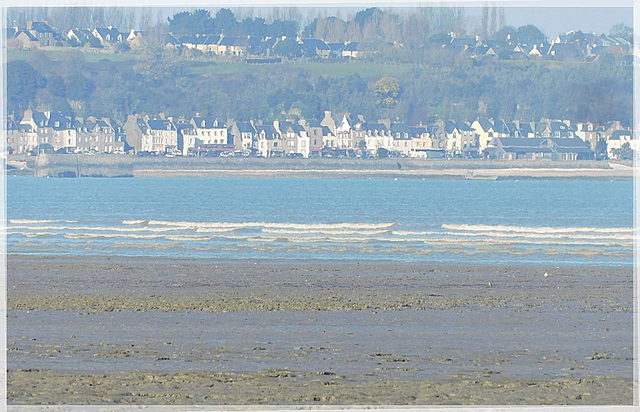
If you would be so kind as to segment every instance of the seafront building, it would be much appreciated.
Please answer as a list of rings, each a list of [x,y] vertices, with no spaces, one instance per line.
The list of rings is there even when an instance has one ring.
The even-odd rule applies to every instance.
[[[527,159],[532,160],[591,160],[597,158],[618,159],[625,150],[638,150],[638,142],[633,137],[633,131],[618,121],[601,124],[586,122],[574,124],[566,120],[543,119],[538,122],[510,121],[481,117],[473,121],[439,120],[432,124],[411,125],[386,119],[372,120],[348,112],[340,113],[325,112],[323,119],[278,120],[267,122],[260,120],[223,120],[212,117],[197,116],[190,118],[159,115],[154,117],[131,114],[122,126],[112,119],[91,117],[73,119],[60,113],[26,110],[19,119],[11,116],[6,119],[6,142],[9,153],[95,153],[188,156],[330,157],[456,157],[507,160]]]

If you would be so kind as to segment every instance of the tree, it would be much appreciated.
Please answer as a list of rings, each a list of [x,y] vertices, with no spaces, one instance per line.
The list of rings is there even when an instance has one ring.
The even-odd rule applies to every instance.
[[[178,36],[185,35],[206,34],[212,32],[214,28],[214,23],[208,10],[198,9],[191,13],[186,11],[177,13],[172,17],[168,18],[169,30],[174,34]]]
[[[66,97],[72,100],[87,100],[92,93],[93,93],[95,89],[95,85],[92,80],[88,78],[81,74],[73,74],[65,80],[66,92]]]
[[[301,49],[296,39],[292,37],[287,37],[285,40],[278,42],[275,46],[273,50],[275,54],[280,56],[293,58],[294,57],[300,57],[302,54]]]
[[[613,36],[620,37],[630,42],[631,44],[633,41],[633,29],[629,27],[622,23],[620,23],[613,26],[610,31],[610,35]]]
[[[396,106],[397,102],[397,98],[401,91],[399,80],[389,76],[381,78],[373,84],[373,88],[377,104],[385,108],[392,108]]]
[[[382,13],[378,8],[374,7],[364,10],[360,10],[362,11],[357,12],[354,18],[354,21],[362,27],[374,16],[377,15],[381,15]]]
[[[27,62],[23,60],[15,60],[7,63],[7,106],[8,112],[16,111],[17,112],[23,111],[29,107],[35,100],[37,90],[46,86],[46,78],[43,76]]]
[[[159,81],[172,75],[178,65],[178,57],[176,51],[166,47],[167,26],[158,25],[146,32],[142,38],[142,46],[140,49],[140,58],[138,62],[134,67],[134,71],[152,81]]]
[[[527,45],[539,44],[545,41],[545,35],[536,26],[532,25],[525,25],[518,28],[516,33],[518,40],[521,44],[529,44]]]
[[[630,142],[625,142],[620,149],[615,149],[613,150],[614,154],[618,157],[619,160],[633,160],[633,151],[630,146]]]
[[[606,159],[607,157],[608,149],[607,144],[605,139],[601,138],[599,138],[596,143],[595,150],[596,159],[599,160]]]
[[[238,23],[233,13],[230,9],[224,8],[220,8],[217,12],[215,16],[215,24],[217,29],[221,32],[227,34],[233,33],[238,24]]]
[[[62,97],[66,97],[66,87],[64,79],[60,75],[56,75],[49,78],[47,84],[47,89],[53,96]]]

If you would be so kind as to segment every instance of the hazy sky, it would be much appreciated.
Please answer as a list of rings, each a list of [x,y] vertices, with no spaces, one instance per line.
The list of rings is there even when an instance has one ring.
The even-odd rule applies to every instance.
[[[505,14],[507,24],[517,27],[530,23],[535,25],[543,31],[547,36],[552,37],[562,32],[579,29],[584,32],[609,33],[612,26],[621,22],[632,28],[633,18],[633,9],[625,7],[573,7],[569,8],[563,7],[554,8],[516,7],[506,7]]]
[[[607,7],[603,7],[604,1],[583,0],[579,3],[593,5],[589,7],[565,7],[549,6],[533,7],[511,6],[515,4],[523,4],[524,2],[503,1],[482,3],[478,2],[471,3],[473,7],[467,7],[466,13],[469,31],[480,24],[481,9],[484,4],[503,7],[505,12],[506,24],[517,27],[527,24],[534,24],[548,36],[552,38],[561,33],[571,30],[581,30],[585,32],[608,33],[612,26],[621,22],[632,28],[633,20],[633,3],[626,0],[613,0]],[[327,7],[327,3],[281,0],[272,3],[282,6],[291,5],[296,7],[304,16],[308,13],[312,16],[316,14],[315,10],[321,9],[331,16],[339,7],[341,17],[346,18],[360,10],[375,6],[383,9],[391,7],[397,9],[404,6],[431,5],[438,5],[433,3],[399,2],[395,1],[379,2],[373,1],[356,5],[345,2],[337,6]],[[266,2],[242,3],[254,7],[254,15],[267,17],[273,8],[265,6]],[[172,12],[167,11],[167,16],[172,15],[175,11],[199,7],[214,10],[225,5],[215,6],[211,3],[201,5],[190,3],[182,8],[171,7]],[[570,0],[554,2],[562,5],[571,4]],[[457,6],[464,6],[469,3],[463,1],[452,5]],[[238,4],[226,4],[231,9],[239,8]],[[548,4],[545,0],[540,0],[535,3]]]
[[[633,0],[497,0],[492,1],[474,0],[441,1],[427,0],[387,0],[383,1],[369,0],[342,1],[338,0],[315,1],[285,0],[246,0],[242,2],[211,0],[188,0],[180,4],[173,0],[113,0],[90,2],[83,0],[25,0],[3,0],[4,5],[21,7],[62,5],[67,6],[155,6],[161,8],[165,18],[178,11],[200,8],[208,9],[214,11],[221,7],[236,8],[246,6],[254,8],[254,15],[268,18],[274,6],[284,7],[293,6],[304,14],[315,15],[314,9],[321,9],[333,15],[337,9],[341,9],[340,14],[344,18],[368,7],[395,8],[422,6],[463,6],[468,8],[466,14],[470,32],[480,24],[482,6],[499,6],[505,9],[506,24],[517,27],[527,24],[534,24],[552,39],[558,34],[571,30],[581,30],[587,32],[608,33],[612,26],[621,22],[632,28],[633,20]],[[531,7],[532,3],[539,6]]]

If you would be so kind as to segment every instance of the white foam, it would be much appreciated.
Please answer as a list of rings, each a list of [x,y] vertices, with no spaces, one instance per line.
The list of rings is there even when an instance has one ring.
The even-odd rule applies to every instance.
[[[582,233],[606,233],[604,234],[618,233],[633,234],[634,228],[612,227],[614,228],[590,227],[544,227],[522,226],[496,225],[484,225],[480,224],[476,225],[468,224],[443,224],[442,227],[444,229],[469,232],[501,232],[524,233],[539,233],[548,234],[571,233],[581,232]]]

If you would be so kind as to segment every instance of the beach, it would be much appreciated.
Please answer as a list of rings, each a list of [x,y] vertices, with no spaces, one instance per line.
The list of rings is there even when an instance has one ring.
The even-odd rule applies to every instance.
[[[632,268],[627,266],[480,265],[366,260],[317,260],[203,259],[8,255],[8,291],[8,401],[10,405],[57,404],[222,405],[338,405],[361,404],[394,405],[596,405],[602,404],[631,405],[633,398]]]

